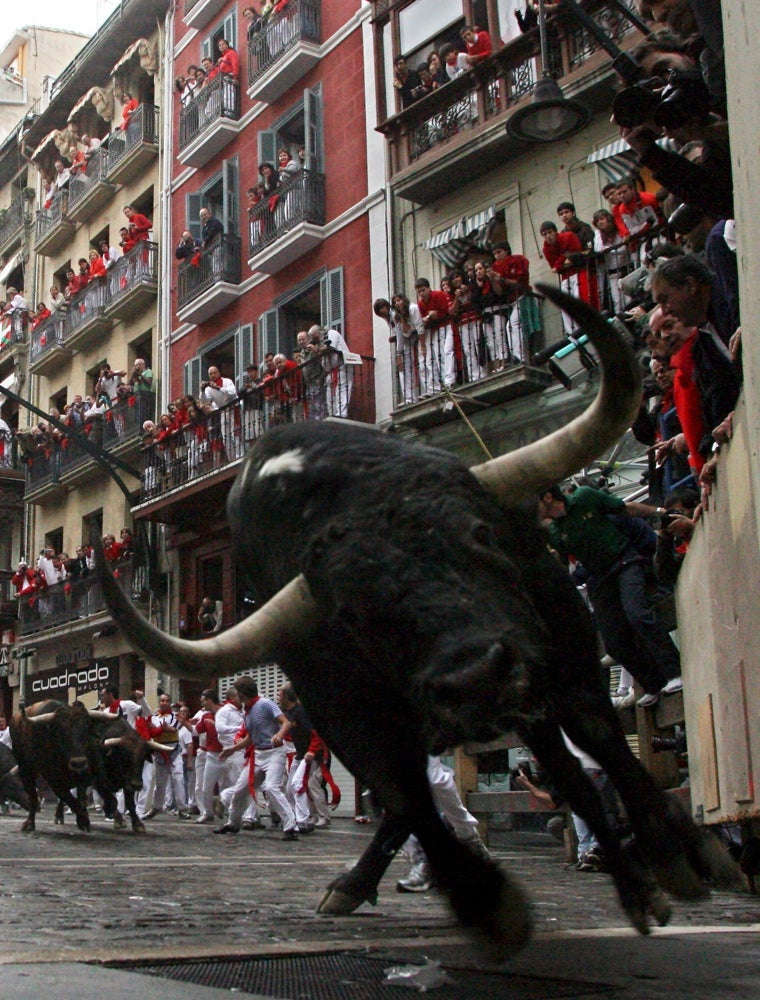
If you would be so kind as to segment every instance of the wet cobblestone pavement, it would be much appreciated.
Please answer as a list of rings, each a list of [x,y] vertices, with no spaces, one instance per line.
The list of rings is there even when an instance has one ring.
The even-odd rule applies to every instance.
[[[405,859],[397,857],[383,883],[377,907],[364,906],[349,918],[316,917],[314,910],[328,881],[358,857],[374,828],[339,819],[328,829],[286,844],[275,829],[218,837],[210,828],[162,814],[149,823],[145,837],[115,829],[95,814],[90,835],[78,832],[68,816],[65,827],[55,827],[49,807],[40,814],[37,833],[20,834],[21,813],[0,816],[0,929],[4,959],[31,960],[55,956],[104,958],[104,938],[109,957],[173,953],[188,956],[234,950],[262,952],[295,945],[359,942],[434,940],[462,937],[445,904],[436,893],[401,895],[395,891],[395,881],[407,871]],[[529,889],[538,934],[627,927],[608,876],[565,869],[560,847],[544,834],[498,834],[492,853]],[[673,903],[672,925],[682,927],[760,925],[760,897],[718,892],[700,904]]]

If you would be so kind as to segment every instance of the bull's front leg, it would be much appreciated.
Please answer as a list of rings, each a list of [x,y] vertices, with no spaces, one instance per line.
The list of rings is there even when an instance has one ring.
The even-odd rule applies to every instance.
[[[133,832],[137,834],[146,832],[145,826],[139,817],[136,810],[135,793],[131,788],[125,787],[124,791],[125,807],[130,817]]]
[[[19,764],[19,777],[29,798],[29,810],[26,819],[21,827],[21,832],[34,832],[36,824],[35,816],[40,809],[40,805],[35,773]]]
[[[352,912],[365,902],[376,905],[379,884],[393,859],[411,832],[409,824],[402,818],[385,815],[372,840],[353,869],[338,876],[331,882],[317,908],[317,912],[332,915],[344,915]]]

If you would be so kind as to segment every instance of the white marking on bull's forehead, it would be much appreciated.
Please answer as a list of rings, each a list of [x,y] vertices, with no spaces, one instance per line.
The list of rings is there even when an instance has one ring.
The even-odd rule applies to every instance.
[[[268,460],[263,463],[258,473],[258,478],[263,478],[269,476],[275,476],[285,474],[299,474],[303,472],[304,468],[304,452],[300,449],[293,449]]]

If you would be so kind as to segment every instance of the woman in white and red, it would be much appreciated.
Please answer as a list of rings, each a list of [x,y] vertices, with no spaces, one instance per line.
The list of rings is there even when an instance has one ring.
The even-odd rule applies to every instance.
[[[595,271],[591,273],[584,265],[585,257],[582,244],[577,236],[568,229],[558,232],[555,222],[547,221],[541,224],[540,233],[544,239],[543,254],[550,266],[561,278],[560,284],[561,290],[598,308],[598,296]],[[562,312],[565,334],[572,337],[578,328],[570,316]]]
[[[471,67],[488,58],[492,53],[492,45],[489,33],[475,26],[466,26],[460,30],[460,36],[464,41],[466,46],[467,60],[470,67]]]
[[[415,289],[418,295],[418,306],[424,327],[429,331],[429,348],[426,359],[428,370],[427,386],[430,392],[441,391],[442,383],[451,388],[456,382],[456,365],[454,332],[449,309],[449,299],[445,292],[431,289],[429,279],[419,278],[415,283]]]
[[[25,560],[21,560],[18,564],[17,572],[11,577],[11,582],[16,589],[16,597],[27,596],[31,594],[37,589],[36,574],[34,570],[30,568]]]

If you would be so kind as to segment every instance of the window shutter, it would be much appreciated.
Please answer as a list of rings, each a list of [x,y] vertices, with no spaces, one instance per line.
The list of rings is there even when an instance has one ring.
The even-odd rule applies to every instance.
[[[237,21],[235,11],[233,11],[225,19],[222,26],[222,37],[227,40],[231,48],[237,50]]]
[[[305,169],[319,172],[322,168],[323,159],[322,150],[321,95],[317,92],[307,89],[304,92],[304,143],[306,152],[305,163]]]
[[[259,325],[261,356],[261,360],[267,352],[277,353],[279,348],[278,323],[278,314],[277,310],[269,310],[261,315],[259,319]]]
[[[344,325],[344,316],[343,301],[344,297],[343,284],[343,268],[337,268],[326,273],[320,280],[321,321],[323,328],[336,330],[345,336]]]
[[[258,141],[258,162],[262,163],[266,162],[271,163],[277,170],[277,157],[278,137],[276,132],[272,130],[260,130],[257,137]]]
[[[195,357],[184,364],[184,393],[197,398],[200,392],[201,372],[201,361],[200,357]]]
[[[195,193],[186,195],[186,220],[187,228],[192,234],[194,238],[200,240],[202,227],[199,217],[200,208],[202,207],[202,199],[200,193]]]
[[[222,218],[225,233],[235,237],[238,233],[238,207],[239,203],[238,186],[238,166],[235,160],[223,161],[223,195]]]
[[[243,376],[248,365],[252,363],[254,355],[253,340],[253,324],[246,324],[239,329],[235,336],[235,360],[236,384],[239,390],[241,388]]]

